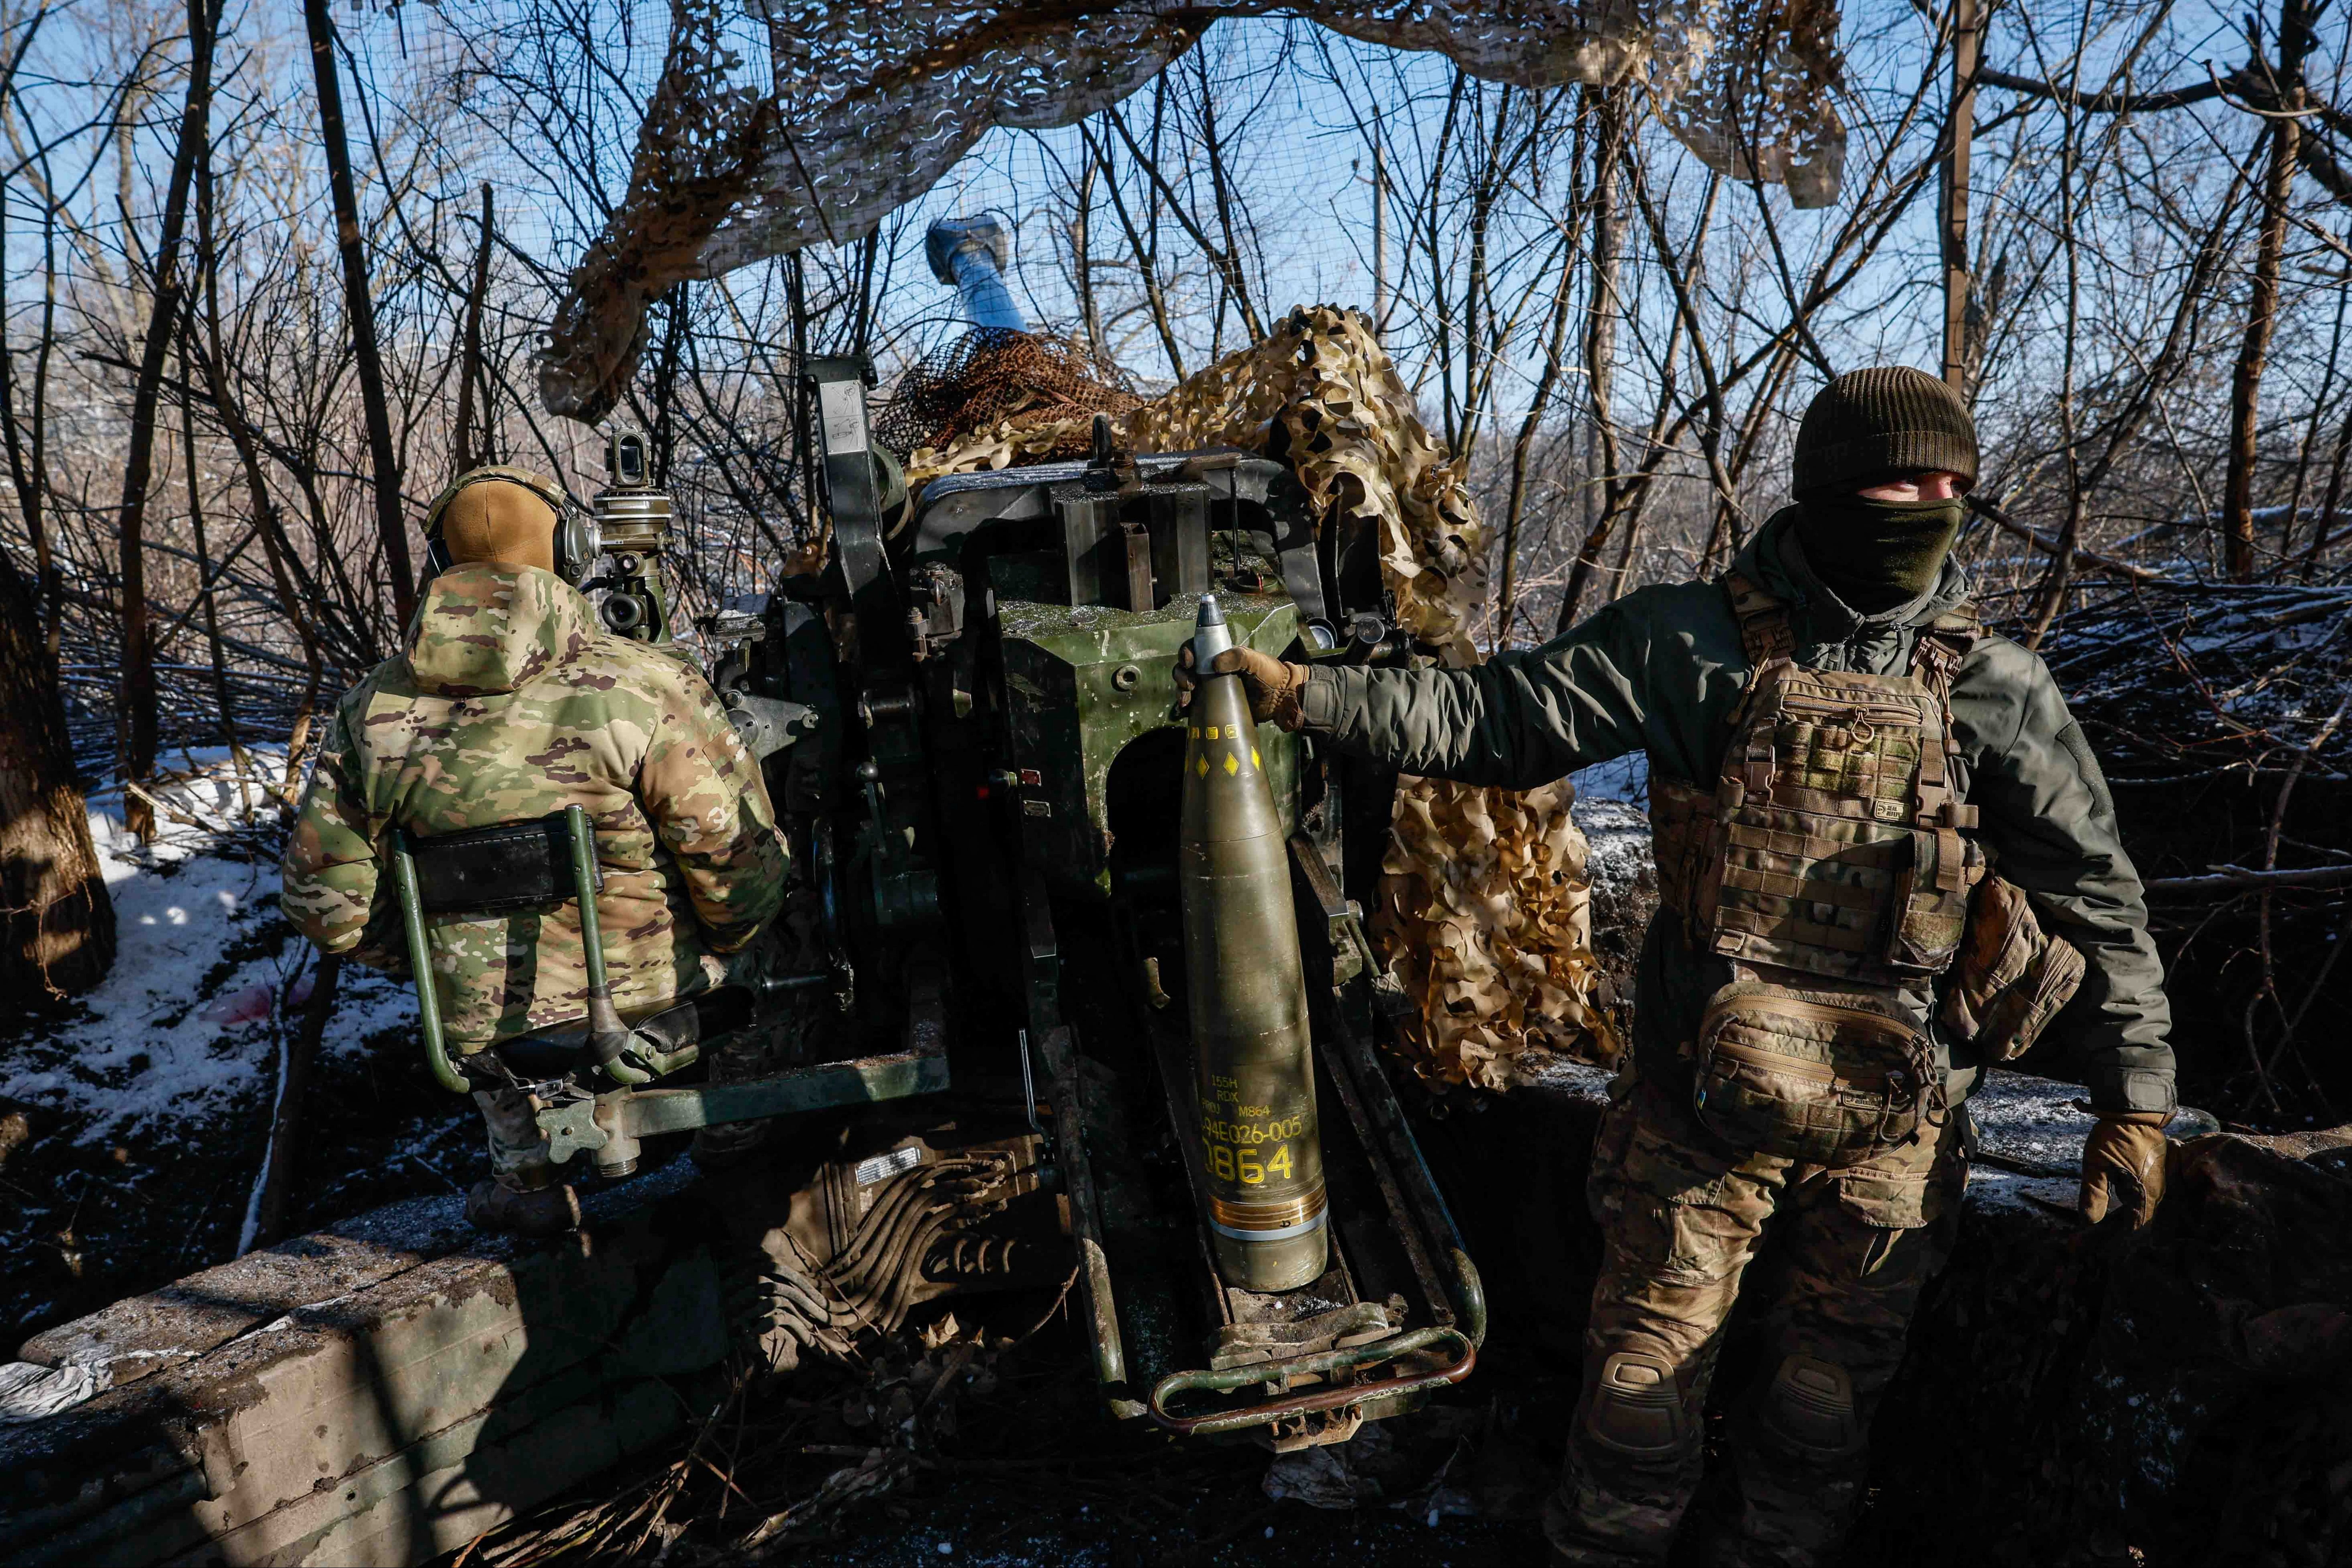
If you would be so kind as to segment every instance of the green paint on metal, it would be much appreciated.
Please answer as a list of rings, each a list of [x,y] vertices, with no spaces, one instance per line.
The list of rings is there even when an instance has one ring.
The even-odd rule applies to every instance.
[[[1121,752],[1139,738],[1162,729],[1180,730],[1171,671],[1178,650],[1192,634],[1200,596],[1183,595],[1153,612],[1000,600],[998,616],[1006,674],[1009,727],[1016,767],[1036,770],[1042,783],[1024,790],[1020,823],[1026,860],[1045,869],[1055,893],[1106,900],[1110,894],[1108,776]],[[1297,641],[1298,622],[1296,607],[1286,598],[1220,595],[1234,641],[1279,656]],[[1297,820],[1299,768],[1297,739],[1268,725],[1259,727],[1256,742],[1285,823]]]
[[[393,870],[407,951],[418,1002],[419,1026],[432,1074],[442,1086],[455,1092],[470,1093],[471,1084],[455,1070],[447,1056],[427,943],[413,853],[404,830],[395,830],[392,836]]]
[[[588,827],[583,808],[574,802],[564,807],[567,831],[583,942],[584,967],[590,994],[609,993],[596,895],[598,877],[593,834]]]
[[[812,1067],[762,1079],[633,1092],[605,1097],[618,1105],[626,1134],[636,1138],[801,1112],[876,1103],[947,1090],[950,1079],[945,1056],[910,1052]]]
[[[940,1092],[950,1086],[946,1057],[917,1051],[817,1065],[755,1080],[660,1089],[608,1091],[593,1101],[573,1101],[541,1109],[535,1119],[550,1144],[550,1159],[560,1166],[580,1153],[593,1154],[616,1142],[625,1146],[656,1134]]]

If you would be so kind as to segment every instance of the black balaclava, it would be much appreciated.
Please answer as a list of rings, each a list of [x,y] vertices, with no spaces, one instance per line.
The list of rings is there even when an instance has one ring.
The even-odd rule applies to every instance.
[[[1933,586],[1963,521],[1964,503],[1958,498],[1903,502],[1872,499],[1856,495],[1833,493],[1811,497],[1801,503],[1795,527],[1806,560],[1816,577],[1850,608],[1865,615],[1884,612],[1920,597]]]
[[[1932,587],[1965,516],[1961,500],[1896,502],[1864,498],[1856,491],[1910,475],[1938,471],[1958,474],[1965,489],[1978,477],[1979,454],[1973,421],[1965,404],[1943,382],[1909,367],[1881,366],[1849,372],[1834,379],[1811,401],[1801,422],[1794,454],[1792,491],[1801,507],[1795,526],[1807,560],[1819,579],[1850,608],[1865,614],[1885,612],[1922,595]]]

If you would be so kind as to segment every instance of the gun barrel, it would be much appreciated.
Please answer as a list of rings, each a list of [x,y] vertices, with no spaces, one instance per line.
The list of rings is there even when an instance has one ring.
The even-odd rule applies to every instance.
[[[1203,1176],[1215,1262],[1228,1285],[1254,1291],[1281,1291],[1304,1286],[1322,1275],[1328,1262],[1328,1216],[1310,1048],[1308,1011],[1283,826],[1256,744],[1256,730],[1239,676],[1213,674],[1209,664],[1232,641],[1213,595],[1203,598],[1193,644],[1200,678],[1190,706],[1178,857],[1201,1137],[1193,1155]]]

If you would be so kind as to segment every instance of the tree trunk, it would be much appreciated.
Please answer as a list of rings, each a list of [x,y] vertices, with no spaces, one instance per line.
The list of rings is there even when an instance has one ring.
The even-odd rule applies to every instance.
[[[194,329],[193,313],[183,319],[179,347],[183,454],[189,517],[198,568],[200,601],[205,625],[209,665],[221,737],[230,752],[233,768],[237,775],[240,800],[249,810],[251,801],[247,787],[247,759],[236,726],[226,654],[219,628],[217,580],[208,546],[202,495],[202,476],[195,432],[195,403],[188,340]]]
[[[122,661],[123,778],[143,785],[152,777],[158,739],[154,653],[145,599],[143,533],[164,360],[179,317],[182,295],[179,257],[188,194],[197,159],[208,155],[210,76],[219,7],[215,0],[194,0],[188,9],[191,51],[189,84],[167,189],[152,272],[153,293],[134,392],[118,527]],[[153,810],[137,791],[125,790],[125,824],[143,840],[153,833]]]
[[[40,615],[26,580],[11,562],[0,555],[0,991],[19,1001],[37,991],[58,998],[89,990],[107,976],[115,952],[114,919],[75,773],[56,662],[42,638]]]
[[[490,268],[494,215],[492,185],[486,180],[481,186],[480,237],[464,319],[455,449],[457,455],[451,478],[493,460],[488,379],[483,365],[481,327]],[[478,442],[475,436],[478,396],[482,430]]]
[[[1970,288],[1968,223],[1969,202],[1969,158],[1974,128],[1974,98],[1981,37],[1977,0],[1954,0],[1952,10],[1954,57],[1950,120],[1943,178],[1942,244],[1944,254],[1944,309],[1942,379],[1964,402],[1970,401],[1969,385],[1970,361],[1968,308]]]
[[[1620,511],[1618,452],[1612,400],[1616,322],[1622,308],[1619,298],[1624,220],[1621,171],[1627,117],[1624,88],[1610,86],[1586,89],[1597,103],[1598,121],[1591,204],[1593,241],[1585,349],[1588,404],[1587,441],[1582,488],[1584,538],[1572,563],[1553,632],[1561,635],[1572,626]]]
[[[2254,576],[2253,478],[2259,422],[2259,394],[2277,315],[2280,274],[2292,181],[2296,163],[2300,125],[2294,118],[2280,118],[2268,122],[2269,152],[2248,321],[2233,374],[2231,396],[2231,420],[2223,505],[2227,574],[2233,581],[2248,581]],[[2299,87],[2289,87],[2285,107],[2290,111],[2301,108]]]
[[[324,679],[324,659],[313,617],[293,575],[300,563],[267,484],[256,431],[244,413],[224,371],[218,283],[218,258],[213,225],[215,209],[212,172],[207,159],[199,169],[195,206],[205,338],[198,351],[214,410],[235,446],[247,482],[250,509],[278,598],[301,644],[308,678],[289,732],[285,771],[278,794],[282,811],[291,814],[300,779],[299,762]]]
[[[357,372],[370,442],[377,527],[399,625],[405,628],[414,608],[414,583],[401,500],[402,476],[394,441],[351,162],[335,55],[335,34],[326,0],[303,0],[311,56]]]
[[[1572,253],[1562,253],[1543,366],[1513,446],[1503,540],[1500,584],[1490,641],[1490,654],[1510,646],[1510,632],[1516,612],[1519,540],[1526,507],[1528,473],[1534,444],[1564,366],[1576,268]]]
[[[1384,342],[1390,305],[1388,282],[1387,179],[1384,131],[1381,110],[1375,105],[1373,111],[1373,174],[1372,178],[1373,260],[1372,329],[1375,339]]]
[[[4,337],[0,339],[0,427],[19,511],[33,546],[36,580],[30,581],[0,552],[0,992],[19,1000],[37,993],[58,998],[92,989],[110,970],[116,945],[113,915],[76,776],[57,653],[57,580],[45,530],[47,369],[55,298],[54,208],[45,196],[43,340],[36,362],[30,410],[21,418],[15,392],[16,367]],[[5,182],[0,182],[0,251],[5,251]]]

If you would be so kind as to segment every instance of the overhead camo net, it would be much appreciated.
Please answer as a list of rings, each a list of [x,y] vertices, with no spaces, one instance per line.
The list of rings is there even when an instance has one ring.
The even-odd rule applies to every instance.
[[[1265,340],[1217,361],[1115,422],[1120,445],[1140,452],[1180,451],[1227,444],[1262,452],[1276,448],[1307,489],[1321,527],[1341,529],[1343,548],[1370,529],[1377,536],[1385,580],[1395,596],[1398,623],[1420,641],[1444,648],[1455,664],[1476,660],[1465,630],[1481,600],[1484,530],[1462,478],[1431,442],[1408,392],[1359,313],[1329,307],[1296,309]],[[1093,408],[1084,407],[1061,419],[1031,419],[1023,412],[965,426],[945,447],[926,446],[911,452],[905,465],[910,489],[943,474],[998,468],[1087,451]],[[952,395],[926,391],[926,402],[952,401]]]
[[[1569,817],[1573,789],[1564,781],[1521,792],[1409,777],[1402,780],[1372,931],[1387,969],[1415,1004],[1402,1042],[1417,1068],[1433,1080],[1505,1089],[1527,1052],[1559,1051],[1612,1061],[1618,1040],[1595,1000],[1601,972],[1591,951],[1585,839]],[[1264,341],[1229,355],[1118,421],[1119,444],[1140,453],[1233,445],[1282,456],[1307,493],[1319,528],[1373,533],[1400,625],[1457,667],[1479,661],[1466,629],[1482,599],[1486,531],[1460,473],[1433,444],[1393,365],[1357,311],[1316,306],[1295,310]],[[946,474],[992,469],[1086,450],[1093,412],[1025,422],[1017,411],[908,457],[909,489]]]
[[[673,0],[673,38],[639,138],[626,195],[570,278],[541,363],[541,394],[551,411],[593,421],[611,409],[637,357],[646,305],[680,279],[712,277],[759,259],[864,237],[890,212],[927,192],[989,129],[1068,126],[1125,99],[1181,55],[1220,16],[1297,15],[1349,37],[1404,49],[1442,52],[1475,76],[1534,89],[1640,78],[1664,126],[1711,167],[1733,176],[1784,183],[1798,206],[1825,206],[1836,198],[1846,135],[1830,99],[1840,78],[1836,0],[1120,0],[1117,3],[918,0],[740,0],[746,18],[767,30],[773,67],[771,90],[757,92],[730,80],[740,62],[723,39],[738,0]]]

